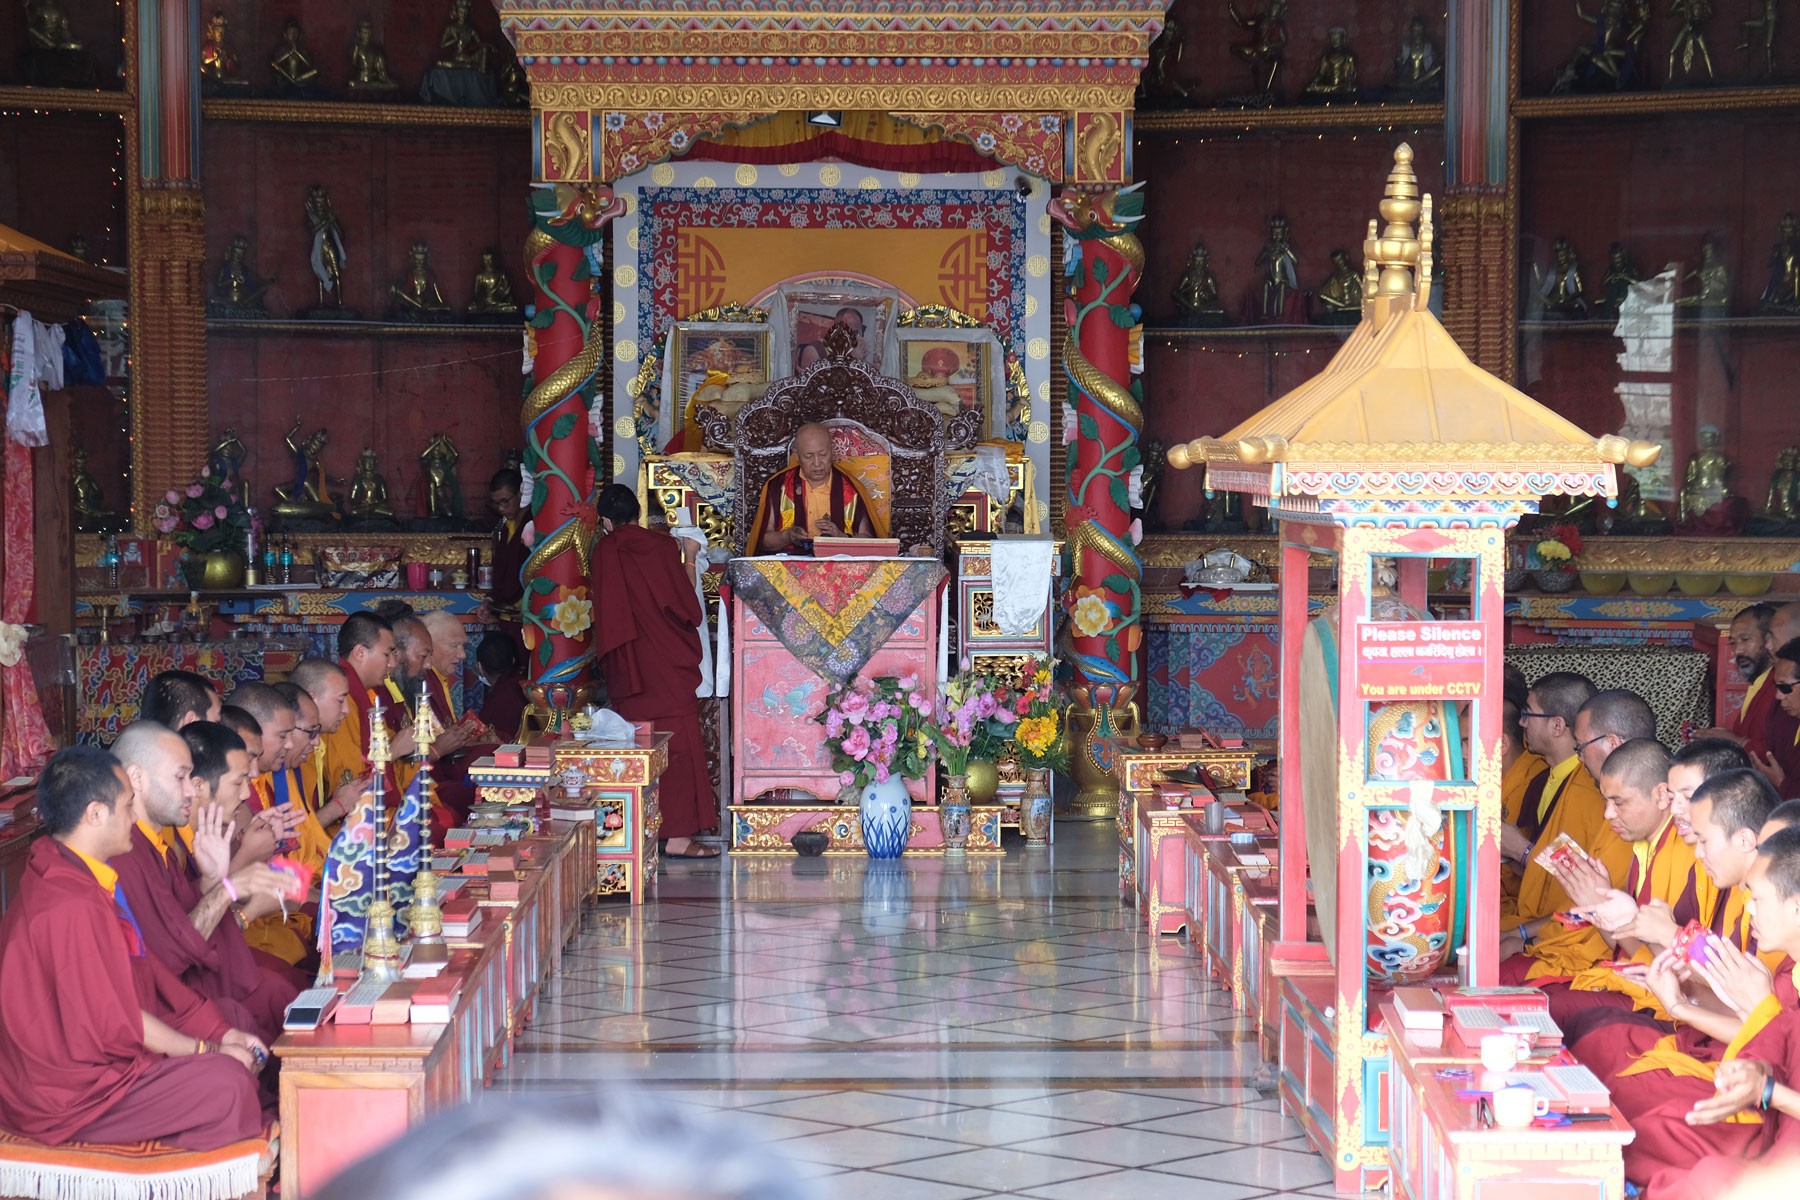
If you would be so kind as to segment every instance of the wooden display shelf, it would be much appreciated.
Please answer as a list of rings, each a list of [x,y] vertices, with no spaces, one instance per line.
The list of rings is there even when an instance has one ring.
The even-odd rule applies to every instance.
[[[0,108],[22,108],[58,111],[101,113],[128,113],[133,109],[133,97],[122,91],[111,91],[23,86],[0,86]]]
[[[252,320],[208,319],[205,325],[210,333],[244,336],[258,336],[283,334],[320,335],[330,334],[343,335],[471,338],[494,337],[517,339],[525,321],[522,316],[517,324],[421,324],[378,321],[339,321],[278,319]]]
[[[212,120],[269,123],[307,123],[385,127],[428,126],[515,131],[528,129],[531,118],[530,110],[506,108],[485,109],[405,103],[389,103],[237,98],[214,98],[202,100],[202,117]]]
[[[1677,332],[1721,331],[1742,332],[1800,332],[1800,315],[1742,315],[1711,318],[1700,317],[1678,318],[1673,326]],[[1522,318],[1517,324],[1521,333],[1611,334],[1617,324],[1612,320],[1557,320],[1541,319],[1527,320]]]
[[[1297,130],[1330,129],[1383,130],[1404,127],[1443,126],[1446,107],[1441,103],[1365,103],[1322,106],[1289,106],[1266,109],[1213,109],[1138,111],[1132,122],[1136,133],[1174,133],[1242,130]]]
[[[1701,88],[1588,95],[1567,95],[1520,98],[1513,102],[1512,113],[1518,120],[1623,118],[1683,113],[1716,113],[1800,107],[1800,86],[1739,88]]]
[[[1342,343],[1356,326],[1306,325],[1229,326],[1219,327],[1144,326],[1144,338],[1159,338],[1175,341],[1254,341],[1277,340],[1327,340]]]

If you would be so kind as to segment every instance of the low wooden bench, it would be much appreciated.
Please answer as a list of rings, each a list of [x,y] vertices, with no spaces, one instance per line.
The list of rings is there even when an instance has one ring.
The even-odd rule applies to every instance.
[[[15,1200],[261,1200],[280,1154],[273,1126],[266,1136],[241,1141],[209,1151],[190,1151],[155,1142],[122,1145],[74,1142],[51,1146],[0,1130],[0,1198]]]

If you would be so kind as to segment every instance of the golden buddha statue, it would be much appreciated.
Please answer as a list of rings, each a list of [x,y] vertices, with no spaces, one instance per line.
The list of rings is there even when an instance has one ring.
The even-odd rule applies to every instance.
[[[215,277],[211,296],[208,301],[208,316],[217,318],[258,319],[268,317],[261,298],[273,281],[256,279],[247,265],[248,238],[241,234],[234,237]]]
[[[409,251],[409,267],[407,275],[388,289],[396,301],[389,314],[390,318],[405,321],[447,321],[454,312],[443,297],[430,264],[428,247],[422,239],[413,243]]]
[[[29,44],[32,48],[65,51],[78,51],[83,49],[82,43],[73,36],[66,14],[58,0],[38,0],[27,6],[27,28]]]
[[[453,0],[451,17],[440,37],[440,54],[433,65],[443,68],[463,68],[483,72],[487,71],[491,49],[481,37],[471,21],[471,0]]]
[[[1727,268],[1720,260],[1716,243],[1709,239],[1702,243],[1700,264],[1683,276],[1683,284],[1693,289],[1688,294],[1677,299],[1677,307],[1692,308],[1721,313],[1728,307],[1730,297],[1729,274]]]
[[[1777,314],[1800,313],[1800,229],[1793,212],[1789,211],[1783,217],[1779,226],[1779,239],[1772,250],[1770,259],[1771,277],[1761,297],[1763,311]]]
[[[295,472],[293,482],[275,485],[274,490],[277,500],[272,511],[289,522],[308,522],[327,521],[335,516],[336,509],[330,498],[322,460],[322,452],[327,440],[327,430],[323,426],[304,440],[296,440],[302,421],[297,417],[284,437],[284,443],[294,458]]]
[[[459,453],[449,435],[437,432],[419,455],[425,486],[426,516],[432,519],[454,519],[461,517],[462,497],[454,468],[459,459]]]
[[[471,0],[452,0],[451,15],[440,37],[438,56],[427,71],[421,86],[421,99],[428,103],[445,103],[463,106],[492,107],[500,97],[489,67],[493,51],[476,29],[471,18]]]
[[[1669,81],[1675,82],[1677,62],[1679,58],[1683,77],[1692,79],[1696,61],[1703,65],[1707,80],[1713,79],[1714,72],[1706,36],[1703,26],[1713,15],[1713,0],[1675,0],[1668,11],[1681,21],[1669,52]]]
[[[270,62],[279,91],[288,96],[307,95],[312,93],[318,74],[302,44],[300,23],[297,17],[290,16],[283,26],[281,40]]]
[[[521,108],[530,108],[531,98],[529,77],[523,66],[515,58],[511,58],[501,70],[499,76],[499,90],[501,103],[506,107]]]
[[[1289,225],[1285,217],[1278,215],[1271,218],[1268,224],[1267,240],[1254,261],[1262,276],[1259,287],[1259,316],[1264,323],[1300,323],[1300,313],[1297,262],[1297,255],[1291,244]]]
[[[88,468],[88,452],[78,446],[72,451],[71,474],[71,485],[73,496],[73,506],[77,531],[85,533],[109,532],[115,525],[116,513],[104,505],[99,486]]]
[[[352,92],[387,92],[397,90],[398,84],[389,74],[383,46],[374,41],[372,21],[365,17],[358,21],[353,37],[349,86]]]
[[[372,448],[365,446],[360,454],[357,467],[350,484],[349,495],[349,507],[351,516],[360,522],[379,521],[393,521],[396,515],[388,502],[387,486],[377,467],[377,457]]]
[[[74,35],[61,0],[27,0],[25,7],[27,43],[19,57],[23,82],[34,86],[70,87],[98,87],[98,71],[94,57]]]
[[[1539,289],[1545,315],[1567,319],[1585,317],[1588,312],[1577,260],[1572,245],[1566,237],[1559,236],[1553,243],[1553,264],[1550,272],[1543,279]]]
[[[1800,447],[1789,445],[1778,453],[1775,470],[1772,474],[1767,501],[1761,513],[1763,517],[1789,524],[1800,520]]]
[[[1226,324],[1225,311],[1220,301],[1216,277],[1210,268],[1210,255],[1203,242],[1196,242],[1192,250],[1185,270],[1172,295],[1180,313],[1181,324],[1197,327],[1215,327]]]
[[[1331,252],[1332,272],[1316,293],[1323,310],[1313,319],[1316,324],[1355,324],[1361,320],[1363,296],[1363,282],[1361,272],[1352,265],[1348,252],[1341,248]]]
[[[1163,28],[1148,48],[1148,65],[1138,86],[1136,106],[1140,108],[1176,107],[1191,103],[1192,93],[1189,85],[1171,77],[1170,67],[1181,60],[1184,48],[1183,33],[1174,12],[1165,15]]]
[[[228,20],[223,11],[216,11],[205,27],[202,44],[200,70],[203,92],[210,95],[248,92],[248,81],[238,74],[239,62],[227,44]]]
[[[1341,26],[1333,26],[1328,32],[1328,46],[1322,54],[1315,77],[1303,90],[1303,100],[1312,103],[1339,103],[1356,101],[1358,94],[1356,57],[1347,45],[1347,30]]]
[[[1426,20],[1416,15],[1409,20],[1408,29],[1395,62],[1395,79],[1393,90],[1403,94],[1410,94],[1415,97],[1420,94],[1441,92],[1443,84],[1443,65],[1434,46],[1429,39]]]
[[[1695,451],[1688,461],[1679,495],[1677,518],[1679,531],[1688,531],[1696,526],[1713,523],[1708,521],[1732,496],[1729,486],[1732,465],[1726,455],[1718,449],[1721,433],[1714,425],[1700,427]]]
[[[1607,269],[1601,280],[1602,297],[1593,305],[1596,311],[1605,315],[1616,316],[1629,293],[1631,285],[1642,280],[1642,274],[1628,258],[1622,243],[1615,242],[1610,245]]]
[[[346,320],[356,319],[356,312],[344,306],[342,273],[346,258],[341,228],[326,189],[322,184],[315,184],[309,190],[304,207],[308,228],[309,262],[317,284],[318,304],[298,315],[305,317]]]
[[[521,316],[521,309],[514,299],[509,280],[498,265],[496,252],[491,248],[481,251],[479,268],[474,279],[473,299],[467,310],[470,317],[515,320]]]
[[[1232,55],[1248,66],[1252,77],[1252,94],[1239,99],[1243,105],[1269,106],[1274,103],[1274,84],[1280,68],[1287,39],[1284,16],[1287,0],[1267,0],[1267,6],[1261,14],[1249,17],[1240,16],[1235,7],[1235,0],[1227,0],[1227,12],[1233,22],[1249,35],[1249,40],[1230,47]]]

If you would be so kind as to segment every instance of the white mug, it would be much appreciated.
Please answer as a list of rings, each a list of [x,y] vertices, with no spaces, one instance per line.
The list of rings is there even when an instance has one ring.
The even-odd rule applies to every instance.
[[[1508,1071],[1529,1056],[1528,1044],[1517,1035],[1509,1033],[1486,1034],[1480,1039],[1479,1052],[1482,1064],[1488,1071],[1501,1072]]]
[[[1500,1127],[1518,1129],[1530,1126],[1535,1118],[1547,1115],[1549,1111],[1548,1101],[1526,1086],[1515,1084],[1498,1088],[1492,1094],[1492,1105],[1495,1123]]]

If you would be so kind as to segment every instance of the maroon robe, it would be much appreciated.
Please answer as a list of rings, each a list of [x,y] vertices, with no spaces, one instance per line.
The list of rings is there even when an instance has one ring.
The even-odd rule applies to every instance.
[[[1770,709],[1764,725],[1764,739],[1772,756],[1784,773],[1784,779],[1777,789],[1784,800],[1800,797],[1800,720],[1789,715],[1777,702]],[[1774,691],[1772,684],[1764,690]]]
[[[209,936],[203,938],[192,924],[189,915],[203,895],[195,879],[180,864],[166,860],[140,828],[133,827],[133,851],[110,861],[131,900],[148,953],[177,975],[190,988],[213,1002],[231,1026],[247,1031],[270,1043],[280,1036],[286,1008],[299,990],[287,977],[287,963],[279,973],[263,968],[247,943],[243,931],[228,912]]]
[[[629,720],[652,722],[658,732],[671,732],[668,766],[658,783],[662,838],[689,837],[716,823],[715,799],[709,778],[699,720],[698,697],[702,646],[698,630],[705,618],[690,574],[675,538],[626,523],[599,540],[593,554],[595,652],[607,684],[610,706]]]
[[[517,742],[520,735],[526,704],[525,691],[516,676],[494,681],[487,689],[479,715],[482,721],[508,742]]]
[[[1730,728],[1734,735],[1744,739],[1747,751],[1759,754],[1766,753],[1770,748],[1770,744],[1766,739],[1766,726],[1771,711],[1779,711],[1777,696],[1771,676],[1763,679],[1762,685],[1747,706],[1741,706],[1739,712],[1734,715]],[[1767,671],[1772,672],[1772,665]]]
[[[74,1139],[116,1142],[160,1140],[191,1150],[212,1149],[259,1134],[263,1121],[252,1077],[238,1062],[220,1053],[167,1059],[146,1047],[141,1012],[148,1012],[187,1036],[218,1040],[230,1029],[217,1009],[185,986],[155,958],[145,953],[124,889],[111,898],[78,856],[48,836],[31,846],[21,891],[0,924],[0,1124],[9,1131],[54,1145]]]

